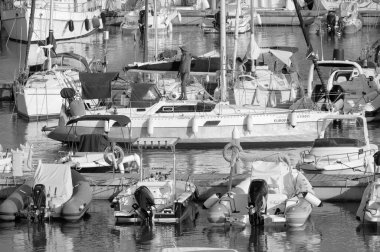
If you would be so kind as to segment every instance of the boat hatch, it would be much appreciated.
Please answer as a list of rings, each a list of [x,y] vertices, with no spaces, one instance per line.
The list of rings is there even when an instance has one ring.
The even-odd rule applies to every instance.
[[[207,127],[208,126],[216,126],[221,122],[219,121],[206,121],[203,126]]]

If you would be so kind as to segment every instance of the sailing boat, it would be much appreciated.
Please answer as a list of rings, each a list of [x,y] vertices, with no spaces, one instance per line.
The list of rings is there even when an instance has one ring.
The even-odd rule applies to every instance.
[[[317,121],[334,112],[330,111],[322,111],[314,106],[310,100],[301,99],[288,109],[267,107],[251,105],[234,105],[229,103],[227,95],[225,42],[224,24],[221,24],[221,55],[220,59],[221,65],[220,85],[221,95],[220,99],[215,102],[210,100],[170,100],[160,94],[154,84],[137,84],[131,86],[131,101],[128,105],[114,106],[110,108],[98,108],[94,110],[85,110],[86,114],[112,114],[127,115],[131,120],[130,127],[123,128],[123,135],[128,137],[130,144],[142,137],[179,137],[178,146],[204,148],[218,146],[223,146],[230,141],[231,136],[240,140],[242,146],[254,146],[258,143],[289,143],[312,142],[317,136],[315,126]],[[63,142],[76,142],[82,134],[94,133],[103,131],[104,123],[95,120],[82,122],[72,125],[66,125],[69,118],[69,114],[61,114],[59,125],[47,136],[52,139]],[[123,139],[123,137],[115,127],[111,127],[108,138]],[[222,19],[225,14],[223,1],[221,7],[221,13]],[[305,108],[305,104],[309,106]]]
[[[102,23],[100,18],[100,10],[101,6],[96,5],[100,1],[90,0],[79,0],[75,1],[69,0],[54,1],[47,5],[45,1],[37,0],[34,15],[34,32],[30,41],[33,43],[43,42],[49,33],[48,27],[51,19],[54,27],[55,40],[64,40],[82,37],[89,35],[102,28]],[[28,36],[29,22],[31,10],[31,1],[21,0],[23,1],[13,1],[7,0],[8,3],[3,5],[1,13],[1,21],[8,34],[10,39],[25,43],[28,42]],[[49,16],[49,10],[51,4],[55,5],[53,18]]]

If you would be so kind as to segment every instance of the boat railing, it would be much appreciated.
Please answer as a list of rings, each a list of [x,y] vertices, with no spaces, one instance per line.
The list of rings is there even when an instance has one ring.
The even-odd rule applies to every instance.
[[[315,155],[310,153],[310,150],[306,150],[300,153],[302,163],[313,164],[317,164],[321,162],[327,162],[328,165],[330,165],[342,162],[342,161],[346,161],[350,162],[354,160],[364,159],[364,158],[368,157],[372,157],[375,152],[377,152],[377,149],[369,149],[371,150],[362,151],[364,150],[359,150],[356,152],[343,153],[339,154],[321,155]]]

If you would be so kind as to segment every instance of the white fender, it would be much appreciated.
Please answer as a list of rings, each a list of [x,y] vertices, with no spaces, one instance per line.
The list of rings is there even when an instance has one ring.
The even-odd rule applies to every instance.
[[[309,192],[305,193],[303,193],[305,200],[306,200],[311,204],[314,206],[318,207],[322,206],[322,204],[321,200],[316,197],[316,196]]]
[[[297,121],[296,114],[295,112],[291,112],[289,116],[289,123],[293,128],[297,125]]]
[[[250,133],[252,133],[253,129],[253,117],[252,115],[248,115],[247,117],[246,124],[247,131]]]
[[[170,21],[167,27],[168,32],[172,32],[173,28],[173,26],[171,22]]]
[[[104,121],[104,130],[107,134],[110,130],[110,122],[108,121]]]
[[[235,127],[237,126],[235,126],[232,132],[232,139],[237,140],[235,139],[240,139],[240,133],[238,129]]]
[[[203,206],[207,209],[211,207],[217,202],[218,202],[219,198],[218,198],[217,194],[215,194],[211,195],[204,203]]]
[[[192,131],[195,136],[198,132],[199,131],[198,120],[196,117],[193,117],[192,122]]]
[[[135,161],[137,164],[139,168],[141,163],[140,156],[135,153],[133,155],[129,155],[124,157],[123,159],[123,163],[129,163],[133,161]]]
[[[154,121],[152,117],[149,117],[148,121],[147,130],[149,136],[153,136],[154,130]]]

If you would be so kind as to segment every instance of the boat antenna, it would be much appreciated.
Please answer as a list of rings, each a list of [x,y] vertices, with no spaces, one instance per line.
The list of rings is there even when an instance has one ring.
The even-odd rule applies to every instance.
[[[317,56],[314,51],[307,32],[306,31],[305,25],[303,19],[300,9],[300,7],[297,0],[293,0],[298,18],[299,20],[300,26],[302,30],[306,43],[308,49],[307,54],[307,58],[311,59],[313,63],[322,85],[322,90],[325,94],[326,95],[326,99],[328,99],[328,92],[327,87],[322,77],[322,76],[321,72],[317,63]]]
[[[36,0],[32,0],[31,5],[31,11],[29,21],[28,35],[28,39],[26,47],[25,62],[24,68],[24,72],[27,72],[28,70],[28,62],[30,47],[32,36],[34,29],[34,22],[35,8],[35,4]]]

